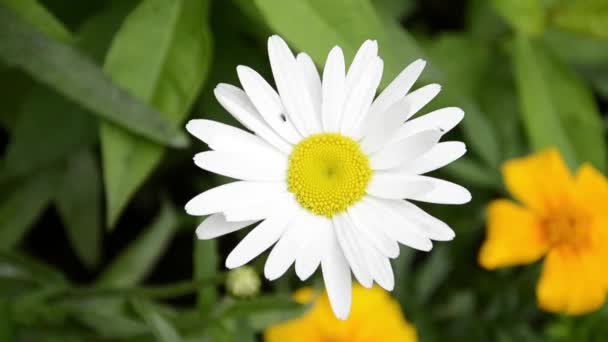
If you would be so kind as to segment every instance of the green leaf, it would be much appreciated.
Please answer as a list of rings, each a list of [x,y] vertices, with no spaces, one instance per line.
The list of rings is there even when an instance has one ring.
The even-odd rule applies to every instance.
[[[426,261],[422,268],[417,272],[417,276],[415,280],[415,291],[417,300],[419,304],[425,304],[437,289],[444,281],[447,277],[453,266],[450,258],[450,254],[448,250],[444,245],[438,248],[435,248]]]
[[[199,280],[210,279],[217,276],[219,263],[217,240],[200,240],[196,239],[194,243],[193,266],[194,264],[194,276],[195,280]],[[218,294],[216,286],[207,286],[201,288],[197,294],[197,304],[199,311],[203,314],[209,314],[217,301]]]
[[[205,79],[210,60],[210,36],[206,22],[207,0],[178,1],[156,0],[145,0],[128,16],[114,39],[105,61],[104,70],[119,84],[144,101],[162,112],[166,119],[176,127],[184,120]],[[121,128],[114,125],[107,124],[102,126],[101,134],[105,184],[106,188],[108,213],[108,224],[111,228],[130,198],[159,162],[163,153],[163,147],[148,141],[144,141]]]
[[[571,66],[587,80],[591,83],[595,90],[601,94],[604,98],[608,98],[608,62],[608,40],[603,40],[589,37],[585,37],[575,33],[556,31],[548,31],[543,38],[543,42],[562,60]]]
[[[550,146],[557,146],[568,163],[573,169],[580,162],[588,161],[603,171],[605,165],[605,149],[601,118],[592,94],[585,84],[579,80],[575,74],[553,56],[540,44],[536,45],[524,38],[519,37],[516,42],[513,56],[517,81],[522,102],[522,111],[524,115],[524,121],[530,141],[534,149],[538,150]]]
[[[499,14],[503,16],[513,27],[517,32],[525,35],[534,36],[542,34],[545,28],[545,11],[542,0],[492,0],[492,3]]]
[[[11,66],[17,66],[39,81],[51,86],[58,92],[96,114],[103,119],[126,128],[135,133],[161,143],[166,143],[178,147],[186,144],[186,137],[172,126],[156,111],[130,96],[126,91],[114,85],[103,72],[75,48],[48,37],[30,26],[4,5],[0,3],[0,60]]]
[[[133,299],[132,302],[135,310],[144,320],[153,333],[157,341],[162,342],[176,342],[183,341],[176,330],[168,320],[157,310],[153,304],[145,300],[139,299]]]
[[[0,274],[0,278],[15,278],[35,282],[41,285],[62,285],[68,283],[61,272],[39,260],[24,254],[20,254],[16,252],[8,252],[0,251]]]
[[[563,1],[553,9],[551,18],[554,25],[559,28],[603,39],[608,39],[608,2],[604,0],[574,0],[570,1]]]
[[[47,88],[42,86],[36,86],[26,97],[20,113],[12,131],[12,138],[7,148],[5,159],[4,177],[15,177],[29,174],[50,166],[73,154],[77,150],[92,144],[96,139],[96,125],[93,119],[85,114],[83,110]]]
[[[49,169],[39,173],[34,174],[20,182],[14,183],[10,190],[4,185],[4,189],[0,201],[0,242],[0,250],[4,250],[12,248],[20,241],[27,232],[30,227],[42,213],[44,209],[48,206],[55,192],[57,183],[59,178],[59,173],[57,169]]]
[[[68,237],[76,253],[84,264],[91,268],[99,263],[101,244],[101,199],[102,195],[101,188],[101,177],[97,164],[91,151],[85,150],[68,160],[67,168],[55,199],[58,211],[64,222]]]
[[[36,29],[57,40],[67,43],[73,42],[73,38],[71,32],[59,21],[42,5],[36,0],[0,0],[0,5],[3,4],[10,8]]]
[[[98,285],[103,286],[117,287],[132,286],[140,282],[149,272],[168,245],[176,230],[178,223],[177,215],[174,209],[168,204],[164,204],[163,208],[159,215],[152,224],[152,225],[140,234],[137,239],[133,242],[106,268],[97,281]]]
[[[469,157],[465,157],[456,161],[453,163],[446,166],[442,171],[454,178],[467,184],[471,184],[482,188],[499,189],[501,188],[502,184],[500,175],[496,169],[491,169]]]

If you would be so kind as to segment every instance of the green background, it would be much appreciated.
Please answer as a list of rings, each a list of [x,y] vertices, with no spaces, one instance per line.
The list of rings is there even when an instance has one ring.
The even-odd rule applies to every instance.
[[[394,264],[396,278],[395,295],[408,319],[415,324],[421,341],[608,341],[608,307],[576,318],[544,313],[536,307],[534,289],[541,265],[486,272],[477,265],[477,253],[484,234],[485,208],[490,199],[507,196],[499,172],[502,161],[556,145],[572,169],[587,161],[606,173],[606,117],[608,94],[608,0],[291,0],[125,0],[103,1],[55,0],[0,0],[0,341],[255,341],[267,325],[301,314],[304,309],[290,301],[290,292],[303,285],[291,273],[274,283],[264,282],[261,295],[243,300],[225,294],[223,259],[239,239],[239,233],[213,241],[195,241],[194,230],[200,219],[186,216],[182,208],[190,197],[228,180],[197,169],[190,158],[205,145],[186,136],[183,127],[187,118],[206,118],[236,124],[214,99],[211,91],[218,82],[238,84],[235,67],[240,64],[251,66],[270,80],[270,70],[265,49],[267,37],[276,33],[285,38],[294,50],[307,52],[320,67],[332,46],[341,45],[349,61],[365,39],[376,39],[385,65],[382,87],[409,63],[420,57],[429,61],[418,85],[438,81],[444,88],[426,111],[453,104],[465,109],[465,119],[447,139],[465,140],[469,151],[466,156],[438,173],[471,189],[473,201],[463,207],[424,206],[433,214],[452,225],[458,235],[452,243],[437,243],[430,254],[404,248]],[[252,264],[260,271],[264,256]],[[318,273],[310,283],[321,285]]]

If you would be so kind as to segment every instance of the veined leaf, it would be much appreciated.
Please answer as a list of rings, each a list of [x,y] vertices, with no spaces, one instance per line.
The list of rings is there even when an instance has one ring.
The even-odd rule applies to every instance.
[[[102,71],[73,47],[50,38],[29,25],[8,7],[0,2],[0,60],[11,66],[19,67],[37,80],[50,86],[58,92],[96,114],[103,119],[126,128],[134,133],[161,143],[182,147],[187,142],[185,136],[172,126],[156,111],[130,96],[126,91],[114,85]]]
[[[167,120],[176,127],[183,121],[205,80],[210,59],[210,36],[207,25],[207,0],[143,0],[126,19],[114,40],[105,61],[104,69],[116,82],[144,101],[162,112]],[[105,124],[101,131],[102,149],[108,213],[108,226],[112,227],[129,199],[161,159],[163,152],[162,146],[146,141],[115,125]]]
[[[152,303],[142,299],[133,299],[132,302],[134,308],[144,320],[153,333],[158,342],[178,342],[182,340],[175,328],[172,325],[155,307]]]
[[[65,173],[55,199],[58,211],[62,218],[69,239],[76,253],[87,267],[95,267],[99,261],[101,245],[101,223],[102,219],[101,210],[101,200],[102,196],[101,187],[101,177],[97,164],[91,151],[85,150],[74,156],[68,161]]]
[[[70,31],[42,5],[36,0],[0,0],[0,5],[2,3],[10,8],[22,17],[27,22],[38,30],[57,40],[67,43],[72,43],[74,39]]]
[[[175,232],[178,222],[177,216],[175,210],[169,204],[165,203],[161,212],[149,228],[142,232],[138,238],[133,242],[117,257],[113,261],[106,269],[98,279],[98,284],[102,286],[133,286],[143,279],[153,267],[168,245]]]
[[[562,2],[553,9],[552,22],[558,27],[562,29],[580,33],[599,38],[608,39],[608,2],[604,0],[573,0]]]
[[[558,147],[569,165],[574,169],[580,162],[589,161],[601,170],[605,167],[605,147],[603,139],[603,130],[599,112],[590,91],[583,82],[579,80],[573,72],[555,58],[541,45],[520,37],[515,42],[513,55],[516,75],[527,134],[534,149],[540,149],[552,146]]]

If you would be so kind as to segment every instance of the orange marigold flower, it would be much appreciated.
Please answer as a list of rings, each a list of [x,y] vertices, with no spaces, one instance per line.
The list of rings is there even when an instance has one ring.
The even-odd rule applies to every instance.
[[[532,263],[545,256],[542,274],[536,289],[538,304],[543,310],[574,315],[586,313],[596,310],[603,305],[608,288],[608,273],[606,269],[608,262],[608,182],[601,173],[589,164],[585,164],[572,176],[557,149],[549,149],[530,156],[505,162],[502,171],[506,186],[518,203],[504,199],[492,201],[488,208],[487,236],[479,255],[479,264],[488,269]]]
[[[351,313],[347,320],[338,320],[332,312],[326,292],[317,297],[314,289],[304,288],[295,292],[294,297],[300,303],[309,303],[314,300],[311,309],[301,317],[268,328],[264,334],[264,342],[312,342],[321,341],[344,342],[366,342],[370,341],[397,342],[417,342],[417,337],[415,329],[403,316],[398,302],[391,298],[387,292],[378,287],[367,289],[355,284],[353,288],[353,304]]]

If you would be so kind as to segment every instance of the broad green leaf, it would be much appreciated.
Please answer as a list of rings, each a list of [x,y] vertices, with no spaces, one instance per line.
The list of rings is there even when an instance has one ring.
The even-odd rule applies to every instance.
[[[5,341],[14,341],[14,327],[13,323],[10,303],[6,300],[0,298],[0,340]]]
[[[70,43],[73,41],[73,37],[69,30],[42,5],[36,0],[0,0],[0,4],[6,5],[22,17],[27,22],[38,30],[53,38],[66,43]]]
[[[55,192],[59,176],[59,170],[55,169],[48,169],[38,173],[34,174],[20,181],[15,183],[8,190],[8,186],[3,185],[3,192],[0,201],[0,250],[4,250],[12,248],[24,237],[30,227],[48,206]]]
[[[96,124],[83,110],[46,87],[37,86],[26,96],[20,113],[12,131],[12,138],[7,148],[5,159],[4,177],[14,177],[30,174],[54,164],[64,159],[83,147],[90,145],[96,140]]]
[[[114,40],[105,61],[104,69],[112,79],[142,100],[162,112],[166,119],[176,127],[180,125],[186,116],[206,77],[210,59],[210,36],[207,25],[207,0],[178,1],[160,0],[143,0],[126,19]],[[111,228],[130,198],[159,162],[163,154],[163,147],[144,140],[121,128],[111,124],[102,125],[101,134],[105,184],[107,197],[108,224]]]
[[[216,240],[200,240],[196,239],[194,243],[193,263],[194,267],[194,276],[195,280],[211,279],[217,275],[219,263],[218,256],[218,248]],[[199,311],[203,314],[209,314],[217,301],[217,290],[215,286],[205,286],[200,289],[197,294],[197,304]]]
[[[0,60],[11,66],[19,67],[39,81],[48,85],[71,100],[94,113],[103,119],[130,130],[134,133],[161,143],[177,146],[186,145],[186,137],[172,126],[156,111],[130,96],[127,92],[113,84],[103,72],[75,48],[50,38],[34,29],[5,5],[0,4]]]
[[[408,64],[418,58],[425,58],[425,54],[412,37],[398,25],[394,18],[387,18],[376,12],[369,0],[344,0],[334,1],[312,0],[299,0],[288,2],[277,0],[256,0],[256,3],[265,17],[269,25],[297,48],[309,54],[318,65],[323,65],[330,49],[335,45],[340,45],[348,58],[352,58],[362,42],[367,39],[377,39],[379,46],[379,53],[384,61],[384,74],[381,86],[385,86]],[[474,150],[491,166],[497,166],[500,160],[498,143],[492,133],[492,128],[475,103],[449,87],[457,87],[460,80],[445,80],[446,76],[432,64],[427,66],[421,78],[425,82],[434,81],[447,84],[442,98],[450,100],[449,105],[462,106],[466,113],[462,126]]]
[[[151,225],[150,227],[141,232],[137,239],[130,244],[120,255],[116,257],[110,265],[106,268],[97,281],[98,285],[116,287],[132,286],[140,282],[148,273],[153,267],[168,245],[172,238],[176,230],[178,222],[177,215],[174,208],[165,203],[159,215]]]
[[[551,18],[554,25],[562,29],[580,33],[599,38],[608,39],[608,1],[602,0],[572,0],[570,1],[563,1],[553,9]]]
[[[536,150],[552,146],[558,147],[568,164],[574,168],[581,162],[588,161],[603,171],[605,164],[605,149],[603,137],[603,129],[599,112],[591,92],[584,83],[579,80],[575,74],[546,50],[543,45],[534,43],[519,36],[515,43],[513,55],[525,126],[532,146]]]
[[[98,166],[91,151],[85,150],[70,158],[55,198],[57,209],[63,220],[68,237],[76,253],[84,264],[91,268],[97,265],[99,261],[101,248],[101,229],[102,225],[101,202],[102,197],[101,186],[101,177]]]
[[[182,340],[178,333],[171,323],[159,312],[153,304],[145,300],[139,299],[133,299],[132,302],[135,310],[144,320],[153,333],[157,341],[162,342],[178,342]]]
[[[543,0],[492,0],[492,3],[499,14],[505,18],[517,32],[531,36],[541,35],[545,28],[545,10],[543,4]]]
[[[410,14],[414,9],[416,5],[416,2],[412,0],[401,0],[397,1],[393,0],[372,0],[373,6],[380,12],[384,14],[388,17],[392,17],[398,20],[402,19],[405,16]]]

